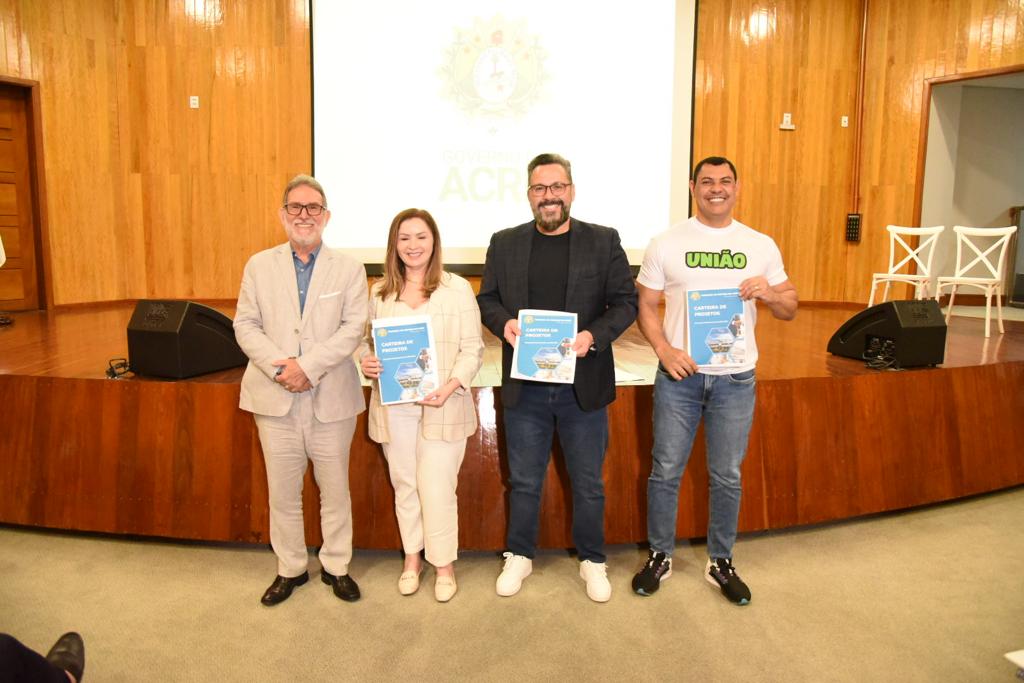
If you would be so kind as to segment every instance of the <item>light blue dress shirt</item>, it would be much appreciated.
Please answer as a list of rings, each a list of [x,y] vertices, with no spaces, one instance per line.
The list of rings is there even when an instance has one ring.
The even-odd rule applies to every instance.
[[[304,306],[312,275],[318,254],[323,245],[321,244],[310,254],[308,263],[303,263],[294,250],[292,251],[293,259],[297,281],[300,310],[300,316],[304,309]]]

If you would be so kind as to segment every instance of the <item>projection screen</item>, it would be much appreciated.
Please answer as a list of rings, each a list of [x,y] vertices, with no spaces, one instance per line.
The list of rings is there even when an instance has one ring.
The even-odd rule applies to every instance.
[[[459,0],[431,3],[414,0],[381,0],[371,3],[348,0],[312,0],[314,172],[327,191],[332,217],[324,236],[326,244],[347,250],[365,263],[381,263],[391,218],[401,210],[413,206],[428,209],[439,222],[446,264],[481,264],[491,233],[532,219],[526,195],[528,161],[540,152],[556,152],[571,160],[576,193],[572,216],[618,229],[631,261],[637,264],[650,237],[688,215],[687,174],[690,163],[695,0],[653,0],[628,8],[620,3]]]

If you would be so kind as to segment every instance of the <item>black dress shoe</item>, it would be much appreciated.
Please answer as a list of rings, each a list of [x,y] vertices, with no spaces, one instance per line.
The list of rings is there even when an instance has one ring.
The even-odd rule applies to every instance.
[[[305,584],[309,578],[308,572],[304,572],[303,574],[295,577],[285,577],[278,575],[270,587],[266,590],[261,599],[262,604],[268,606],[272,606],[280,603],[289,598],[294,588]]]
[[[353,602],[359,600],[361,596],[359,588],[350,575],[335,576],[322,569],[321,576],[323,583],[327,584],[331,586],[335,595],[342,600],[349,602]]]
[[[85,665],[84,644],[80,634],[73,632],[69,632],[61,636],[46,655],[46,660],[51,664],[71,674],[77,681],[81,681]]]

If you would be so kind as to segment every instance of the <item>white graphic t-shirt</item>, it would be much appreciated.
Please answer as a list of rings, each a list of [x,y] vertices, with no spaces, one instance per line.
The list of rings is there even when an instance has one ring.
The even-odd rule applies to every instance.
[[[648,288],[665,291],[666,311],[663,329],[671,346],[686,349],[686,294],[688,290],[737,288],[743,280],[755,276],[765,276],[772,287],[788,280],[780,251],[772,238],[734,220],[725,228],[715,228],[703,225],[694,216],[654,237],[647,247],[637,281]],[[756,307],[753,299],[743,303],[746,323],[744,364],[740,367],[720,368],[701,367],[701,372],[707,374],[735,374],[755,368],[758,353],[755,339]]]

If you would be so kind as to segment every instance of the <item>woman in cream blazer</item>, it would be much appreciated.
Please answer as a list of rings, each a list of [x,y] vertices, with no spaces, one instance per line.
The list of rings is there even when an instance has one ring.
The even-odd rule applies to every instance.
[[[437,358],[439,387],[416,403],[381,406],[378,381],[373,384],[369,413],[369,436],[382,445],[395,493],[395,506],[405,554],[404,568],[397,584],[402,595],[410,595],[418,590],[422,566],[419,551],[424,550],[427,561],[436,567],[435,598],[444,603],[452,598],[457,589],[453,570],[458,548],[457,481],[467,439],[477,429],[477,418],[470,388],[482,361],[483,349],[479,311],[473,290],[465,279],[442,270],[440,235],[434,220],[426,210],[408,209],[394,217],[389,234],[383,276],[370,291],[370,320],[415,315],[430,315]],[[359,364],[366,377],[377,379],[381,370],[380,362],[371,350],[372,339],[368,331]]]

